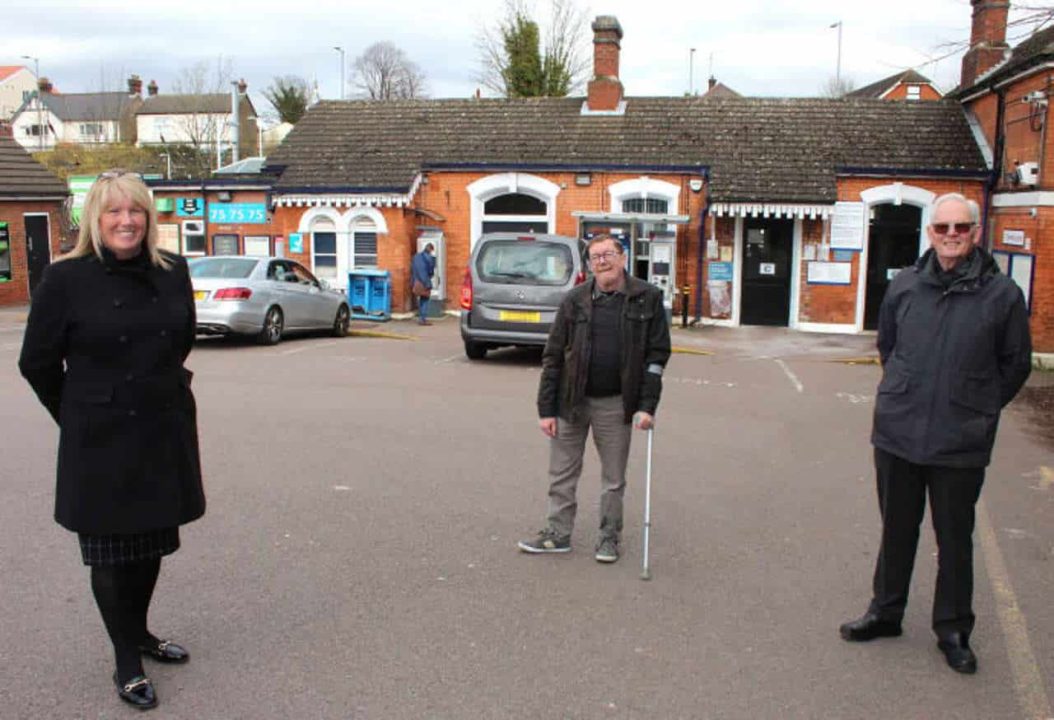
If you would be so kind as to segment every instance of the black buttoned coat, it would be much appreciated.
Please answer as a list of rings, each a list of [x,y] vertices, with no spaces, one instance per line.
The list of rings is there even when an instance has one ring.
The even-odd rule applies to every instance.
[[[19,363],[21,372],[60,427],[55,515],[57,522],[70,530],[91,534],[133,533],[180,525],[199,518],[205,511],[198,447],[195,400],[190,389],[191,373],[182,366],[192,347],[195,324],[194,301],[186,260],[167,254],[173,265],[168,270],[150,264],[144,256],[121,262],[106,250],[102,259],[93,255],[56,262],[48,267],[34,293]]]

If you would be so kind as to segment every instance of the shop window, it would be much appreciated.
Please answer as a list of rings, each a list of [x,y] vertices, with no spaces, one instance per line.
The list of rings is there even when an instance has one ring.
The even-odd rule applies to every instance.
[[[270,237],[266,235],[262,236],[245,236],[244,241],[244,254],[248,256],[261,257],[265,257],[270,255]]]
[[[0,222],[0,283],[8,282],[12,280],[12,265],[9,228],[7,222]]]
[[[239,236],[236,234],[217,234],[213,236],[213,255],[239,255]]]
[[[183,221],[183,255],[204,255],[206,252],[206,237],[204,229],[204,223],[201,221]]]

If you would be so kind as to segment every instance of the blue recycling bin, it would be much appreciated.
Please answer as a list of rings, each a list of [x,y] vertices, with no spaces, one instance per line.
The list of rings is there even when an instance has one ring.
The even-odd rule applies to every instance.
[[[386,321],[390,319],[391,313],[391,279],[390,272],[386,270],[359,269],[349,272],[348,296],[351,306],[351,314],[352,318],[380,321]]]

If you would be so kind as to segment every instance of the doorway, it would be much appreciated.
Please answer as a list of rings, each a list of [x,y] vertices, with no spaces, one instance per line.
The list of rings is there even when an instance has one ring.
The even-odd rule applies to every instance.
[[[869,226],[868,260],[864,320],[864,330],[877,330],[881,304],[890,283],[898,271],[913,264],[919,257],[922,210],[918,206],[908,205],[881,204],[872,207]]]
[[[31,294],[42,277],[43,271],[51,262],[50,238],[48,215],[24,215],[27,266],[29,282],[29,290]]]
[[[770,219],[750,218],[743,223],[743,272],[740,323],[746,325],[788,326],[789,322],[791,290],[791,268],[794,220],[784,219]]]

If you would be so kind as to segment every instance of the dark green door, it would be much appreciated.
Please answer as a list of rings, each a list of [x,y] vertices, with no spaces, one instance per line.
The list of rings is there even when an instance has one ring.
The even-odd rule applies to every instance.
[[[741,324],[754,325],[787,326],[789,322],[793,233],[793,221],[782,219],[752,219],[744,221],[744,245],[743,286],[741,298]]]
[[[880,306],[891,280],[899,270],[914,263],[919,256],[921,221],[921,208],[909,205],[884,204],[873,207],[869,227],[868,260],[864,323],[864,329],[877,329]]]

